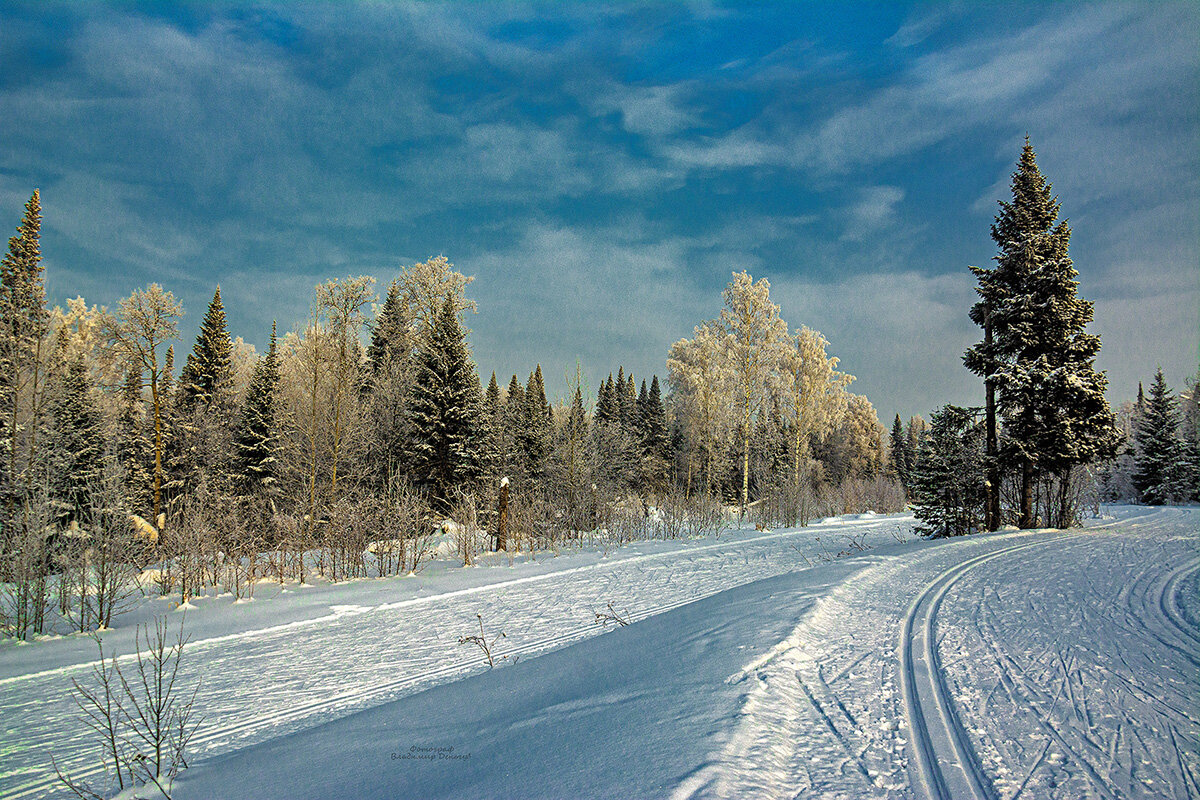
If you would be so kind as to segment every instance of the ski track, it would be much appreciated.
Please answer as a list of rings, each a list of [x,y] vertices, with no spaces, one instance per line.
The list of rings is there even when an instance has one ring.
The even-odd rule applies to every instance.
[[[179,673],[181,686],[201,681],[197,710],[205,717],[189,748],[189,759],[195,761],[299,730],[487,669],[486,660],[473,646],[459,646],[458,637],[478,633],[476,615],[481,614],[488,639],[506,633],[494,650],[495,658],[528,658],[604,632],[593,616],[610,602],[633,621],[664,612],[742,584],[808,567],[797,549],[816,561],[844,531],[870,531],[875,544],[895,543],[890,531],[900,532],[911,523],[906,519],[883,518],[827,525],[704,544],[687,543],[666,552],[632,555],[578,567],[370,607],[332,606],[330,615],[191,642]],[[98,750],[70,698],[71,678],[87,682],[93,663],[80,663],[0,680],[0,796],[12,800],[52,796],[57,785],[49,756],[72,778],[105,783]]]
[[[681,782],[672,798],[969,798],[995,800],[1026,798],[1200,798],[1200,672],[1197,668],[1200,513],[1193,509],[1126,510],[1120,518],[1079,531],[1020,533],[953,540],[897,558],[880,559],[821,599],[787,639],[728,680],[746,687],[736,724],[706,765]]]
[[[1197,798],[1196,774],[1200,774],[1200,664],[1194,620],[1198,599],[1194,584],[1200,567],[1196,554],[1200,516],[1194,509],[1165,509],[1097,533],[1077,536],[1057,547],[1031,551],[1027,565],[1019,558],[997,559],[990,569],[967,576],[946,602],[944,651],[971,655],[945,662],[945,681],[956,693],[957,709],[972,748],[999,798]],[[1037,584],[1026,579],[1034,568],[1048,577]],[[999,686],[986,694],[980,688]]]

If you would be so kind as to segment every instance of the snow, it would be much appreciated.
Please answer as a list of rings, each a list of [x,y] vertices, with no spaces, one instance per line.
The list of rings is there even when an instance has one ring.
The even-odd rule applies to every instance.
[[[194,637],[181,681],[203,677],[198,703],[205,718],[174,798],[271,797],[794,797],[1190,797],[1200,793],[1200,510],[1116,507],[1084,530],[1005,532],[938,541],[911,540],[912,517],[870,515],[770,534],[745,529],[713,539],[638,543],[608,553],[585,551],[515,563],[484,559],[475,571],[434,564],[427,575],[272,593],[263,585],[250,605],[203,598],[187,620]],[[44,750],[80,772],[95,760],[67,696],[70,677],[85,678],[89,660],[69,637],[0,651],[0,794],[12,798],[54,796]],[[457,645],[458,637],[478,632],[476,613],[504,662],[490,671],[477,648]],[[627,627],[594,622],[609,602],[632,619]],[[873,549],[834,559],[851,536]],[[106,635],[106,650],[119,649],[126,634],[119,629]]]

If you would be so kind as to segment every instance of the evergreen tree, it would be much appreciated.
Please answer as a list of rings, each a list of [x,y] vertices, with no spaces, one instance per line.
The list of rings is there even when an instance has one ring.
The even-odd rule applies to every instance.
[[[504,419],[504,409],[501,399],[495,372],[493,370],[484,397],[479,422],[477,455],[480,480],[493,483],[502,477],[501,472],[503,467],[502,446]]]
[[[606,380],[602,382],[599,388],[595,416],[595,422],[600,423],[606,423],[614,421],[618,415],[616,408],[616,400],[613,377],[610,371]]]
[[[152,499],[152,481],[153,447],[142,397],[142,376],[136,368],[130,368],[122,389],[119,415],[117,420],[116,439],[117,460],[122,469],[125,496],[133,512],[144,517],[149,516]]]
[[[428,490],[433,501],[446,507],[453,487],[473,480],[477,473],[476,422],[480,403],[478,378],[458,317],[453,298],[447,298],[433,324],[428,342],[423,344],[416,356],[416,373],[409,404],[413,441],[413,475],[420,486]]]
[[[366,354],[373,373],[377,374],[391,364],[402,364],[409,356],[412,324],[407,307],[402,300],[400,283],[394,280],[390,285],[384,301],[372,330],[371,339]]]
[[[985,493],[985,479],[983,442],[984,432],[971,410],[948,405],[933,413],[931,431],[923,444],[919,466],[912,475],[914,516],[921,521],[918,531],[935,536],[963,535],[978,530],[983,520]]]
[[[187,412],[197,405],[207,408],[228,403],[232,398],[233,377],[232,360],[232,342],[228,332],[220,290],[218,286],[205,314],[192,352],[188,357],[180,377],[180,406]]]
[[[644,402],[641,427],[642,435],[643,475],[648,486],[653,490],[660,491],[666,488],[667,474],[669,470],[669,453],[670,443],[668,433],[666,413],[661,394],[661,390],[658,378],[654,374]]]
[[[546,398],[540,363],[529,377],[524,393],[524,412],[522,418],[522,427],[518,434],[518,440],[525,459],[525,474],[537,486],[545,477],[552,444],[553,429],[552,422],[552,410]]]
[[[558,473],[556,483],[563,491],[567,514],[571,524],[581,529],[591,527],[595,519],[590,510],[588,487],[591,483],[592,461],[589,445],[588,423],[580,386],[577,386],[558,437],[558,448],[555,464]]]
[[[237,488],[245,494],[274,494],[278,487],[278,463],[276,453],[279,433],[276,418],[276,398],[279,381],[279,367],[275,324],[273,323],[268,352],[255,366],[247,390],[245,403],[234,438],[234,453],[231,471]]]
[[[633,374],[631,372],[626,379],[624,390],[620,398],[620,411],[622,424],[635,441],[640,438],[638,428],[639,418],[638,393]]]
[[[613,419],[620,424],[624,424],[627,416],[626,381],[623,366],[620,366],[614,384],[614,393],[612,397]]]
[[[40,427],[45,378],[42,369],[41,348],[49,328],[49,316],[45,306],[44,280],[40,244],[41,207],[39,190],[35,190],[25,206],[25,213],[15,235],[9,239],[7,252],[0,267],[0,400],[5,418],[0,436],[3,485],[0,489],[5,495],[5,510],[11,514],[18,494],[24,492],[34,477],[28,472],[37,460],[37,432]]]
[[[526,458],[520,438],[524,423],[525,407],[524,390],[516,375],[512,375],[506,390],[501,417],[502,422],[500,439],[501,459],[501,477],[509,477],[511,481],[520,484],[524,482],[526,474]]]
[[[1183,486],[1184,476],[1180,467],[1185,458],[1185,447],[1179,436],[1179,423],[1177,403],[1165,381],[1161,368],[1158,368],[1135,431],[1136,451],[1136,467],[1133,477],[1133,483],[1138,492],[1141,502],[1152,505],[1162,505],[1191,493]]]
[[[1062,527],[1074,519],[1068,492],[1072,468],[1111,457],[1117,446],[1115,419],[1104,397],[1108,379],[1093,367],[1100,344],[1099,337],[1084,331],[1093,318],[1093,304],[1077,296],[1077,273],[1068,254],[1071,230],[1065,221],[1058,221],[1059,203],[1037,166],[1034,152],[1027,139],[1012,182],[1012,202],[1003,201],[991,233],[1000,250],[994,269],[972,267],[981,300],[971,309],[971,319],[984,328],[984,341],[970,348],[963,357],[967,368],[984,378],[988,396],[986,433],[991,504],[998,495],[998,468],[1005,463],[1015,470],[1020,493],[1018,524],[1025,529],[1036,524],[1032,502],[1036,482],[1056,477],[1060,491],[1052,522]],[[997,415],[1004,423],[1004,440],[996,443],[993,432]]]
[[[1182,466],[1182,485],[1181,500],[1200,500],[1200,370],[1197,375],[1189,380],[1189,388],[1183,397],[1181,438],[1185,455]]]
[[[393,281],[372,327],[370,342],[366,351],[369,369],[364,372],[362,381],[365,399],[361,474],[376,490],[383,490],[404,467],[408,437],[406,404],[412,381],[412,354],[414,338],[409,308],[403,301],[399,281]]]
[[[648,410],[648,389],[646,380],[643,378],[640,385],[635,404],[636,409],[634,426],[640,441],[644,436],[644,426],[647,418]]]
[[[64,525],[85,516],[90,507],[90,499],[98,487],[102,476],[105,446],[105,421],[97,403],[94,382],[82,354],[67,362],[64,373],[56,378],[55,390],[49,411],[52,433],[49,449],[50,493],[59,523]]]

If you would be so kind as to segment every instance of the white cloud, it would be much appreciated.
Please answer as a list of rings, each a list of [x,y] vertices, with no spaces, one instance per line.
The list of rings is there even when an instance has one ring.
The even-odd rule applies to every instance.
[[[846,226],[842,237],[843,241],[862,241],[867,235],[876,233],[892,224],[896,217],[896,208],[905,196],[904,189],[894,186],[874,186],[859,190],[859,199],[848,209]]]

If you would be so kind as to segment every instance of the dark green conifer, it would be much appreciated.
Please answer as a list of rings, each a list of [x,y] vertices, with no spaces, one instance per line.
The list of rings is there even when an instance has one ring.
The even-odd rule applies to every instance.
[[[275,494],[278,489],[278,466],[276,453],[278,438],[276,411],[276,398],[279,381],[279,372],[275,323],[273,323],[268,352],[255,366],[247,390],[245,402],[234,437],[234,451],[231,471],[237,488],[244,494]]]
[[[1136,456],[1133,482],[1141,502],[1151,505],[1160,505],[1190,496],[1190,487],[1184,486],[1188,472],[1185,446],[1179,435],[1179,422],[1177,402],[1166,383],[1161,369],[1159,367],[1135,429]]]
[[[468,483],[477,476],[476,429],[480,403],[479,381],[452,297],[448,298],[435,318],[428,342],[423,343],[416,355],[416,370],[409,405],[412,430],[413,462],[412,474],[418,485],[427,490],[432,501],[444,507],[448,504],[452,488]]]
[[[188,411],[197,406],[209,408],[219,405],[226,405],[232,401],[233,379],[232,354],[232,343],[228,330],[219,285],[204,316],[193,350],[189,355],[181,374],[179,391],[182,410]]]
[[[1058,480],[1060,494],[1051,505],[1050,525],[1065,526],[1075,519],[1068,489],[1073,467],[1112,457],[1118,442],[1115,420],[1105,398],[1106,376],[1093,367],[1101,343],[1098,336],[1084,332],[1093,317],[1093,304],[1077,296],[1077,274],[1068,253],[1071,230],[1065,221],[1058,221],[1059,203],[1037,165],[1033,149],[1027,139],[1012,181],[1012,202],[1003,201],[991,233],[1000,250],[994,269],[971,267],[978,281],[979,302],[971,309],[971,319],[985,329],[984,341],[970,348],[963,357],[967,367],[985,379],[991,409],[991,393],[995,392],[995,412],[1003,423],[1003,438],[989,455],[989,485],[998,492],[998,469],[1005,464],[1015,471],[1019,492],[1018,524],[1023,528],[1035,525],[1032,502],[1035,484],[1050,477]]]
[[[86,516],[92,495],[99,488],[104,466],[105,436],[104,419],[97,402],[94,381],[82,355],[68,361],[62,374],[56,377],[49,412],[51,431],[48,456],[50,493],[59,523],[63,525]]]

